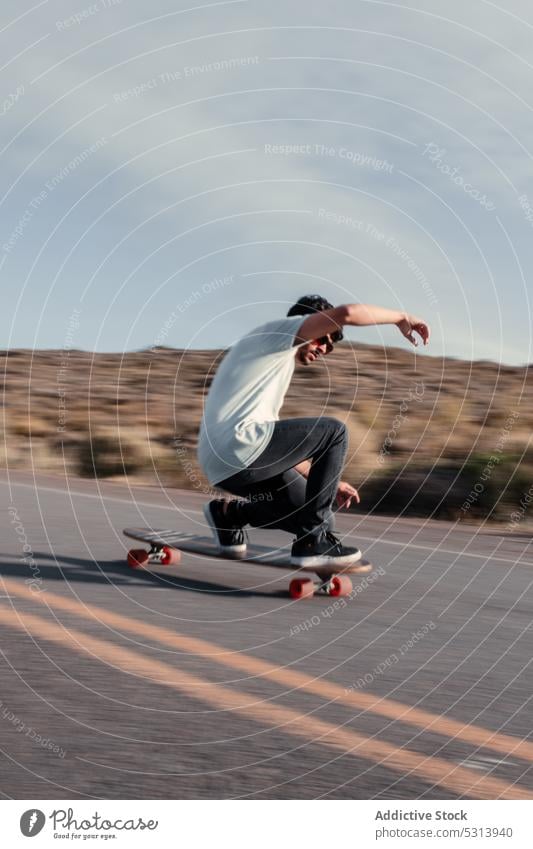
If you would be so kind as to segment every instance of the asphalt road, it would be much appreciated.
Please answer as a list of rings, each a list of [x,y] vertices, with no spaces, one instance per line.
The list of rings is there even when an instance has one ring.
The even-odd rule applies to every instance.
[[[180,565],[135,573],[124,562],[129,543],[121,534],[122,527],[145,524],[205,533],[200,495],[52,477],[2,473],[0,487],[3,500],[0,599],[0,756],[3,798],[81,798],[379,798],[384,799],[533,798],[532,676],[533,551],[526,531],[509,536],[446,524],[350,515],[339,518],[338,529],[362,548],[377,567],[370,578],[356,580],[353,594],[341,603],[325,596],[293,603],[285,593],[290,579],[278,570],[186,555]],[[253,532],[255,541],[276,546],[291,542],[285,534]]]

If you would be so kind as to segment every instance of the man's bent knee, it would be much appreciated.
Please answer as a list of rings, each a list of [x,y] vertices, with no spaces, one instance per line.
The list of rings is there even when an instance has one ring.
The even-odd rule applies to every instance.
[[[320,420],[327,424],[329,428],[332,435],[333,436],[340,440],[342,439],[347,441],[348,436],[347,432],[347,428],[345,423],[337,419],[330,417],[324,417]]]

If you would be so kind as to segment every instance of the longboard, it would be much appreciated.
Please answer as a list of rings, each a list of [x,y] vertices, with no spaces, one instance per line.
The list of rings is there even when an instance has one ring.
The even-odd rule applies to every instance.
[[[272,549],[254,544],[248,544],[245,556],[230,557],[219,550],[212,537],[204,537],[167,529],[154,529],[146,527],[136,527],[123,529],[124,536],[149,544],[150,549],[133,549],[128,552],[127,561],[131,568],[141,568],[153,563],[165,565],[177,565],[181,559],[181,552],[202,555],[207,557],[278,568],[298,576],[292,578],[289,587],[289,595],[295,599],[311,598],[317,591],[333,596],[345,596],[352,592],[353,586],[349,576],[368,574],[374,566],[367,560],[361,559],[355,563],[343,566],[295,567],[290,561],[290,553],[285,549]],[[300,576],[301,572],[313,573],[319,581]]]

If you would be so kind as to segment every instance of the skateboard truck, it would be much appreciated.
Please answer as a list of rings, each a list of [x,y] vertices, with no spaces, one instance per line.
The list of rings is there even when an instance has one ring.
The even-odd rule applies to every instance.
[[[150,550],[140,549],[133,549],[128,552],[127,559],[128,565],[133,568],[139,568],[145,566],[150,563],[159,563],[163,565],[177,565],[181,559],[181,554],[179,550],[168,546],[151,543]]]
[[[325,579],[321,578],[318,583],[309,578],[297,578],[292,580],[289,586],[289,593],[291,597],[296,600],[312,597],[316,593],[336,597],[349,595],[352,591],[353,587],[352,582],[348,575],[332,575]]]

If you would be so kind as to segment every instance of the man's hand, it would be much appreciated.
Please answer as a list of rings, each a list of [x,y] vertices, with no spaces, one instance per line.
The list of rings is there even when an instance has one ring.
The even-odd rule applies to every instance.
[[[402,334],[415,346],[418,346],[418,341],[414,334],[417,333],[422,340],[424,345],[428,344],[430,337],[430,328],[424,321],[411,315],[405,315],[401,320],[397,322],[397,326]]]
[[[339,484],[336,496],[336,500],[338,507],[348,509],[351,505],[353,499],[355,499],[356,503],[360,503],[360,497],[357,490],[348,483],[343,481],[342,480]]]

